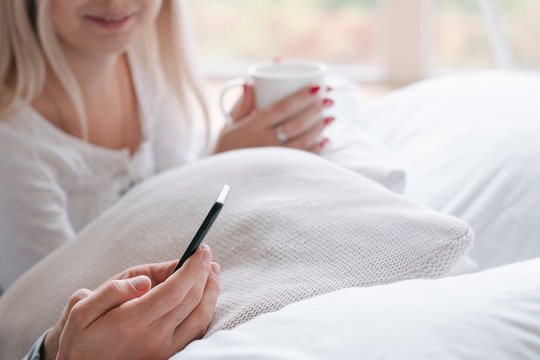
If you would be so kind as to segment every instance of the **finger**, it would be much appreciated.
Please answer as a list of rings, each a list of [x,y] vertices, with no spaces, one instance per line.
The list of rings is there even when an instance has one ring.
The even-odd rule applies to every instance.
[[[63,328],[67,319],[73,308],[73,307],[81,301],[95,293],[87,289],[79,289],[71,296],[65,308],[64,309],[60,318],[61,325],[61,328]]]
[[[320,154],[321,150],[326,147],[329,142],[329,138],[325,138],[320,141],[319,141],[313,146],[309,149],[307,150],[315,154]]]
[[[301,135],[285,143],[284,146],[299,149],[306,150],[312,148],[317,142],[317,140],[322,131],[324,130],[325,126],[324,119],[318,122],[307,131]]]
[[[92,294],[75,305],[70,313],[69,318],[73,318],[79,325],[85,328],[108,311],[128,301],[141,296],[151,289],[151,280],[146,276],[142,275],[131,279],[121,280],[113,280],[104,285],[100,290]]]
[[[254,89],[252,85],[246,84],[244,86],[244,92],[240,100],[236,103],[231,112],[231,116],[234,122],[237,122],[247,117],[254,110],[255,106],[255,102]]]
[[[141,320],[149,324],[154,322],[175,308],[182,303],[192,288],[197,287],[203,288],[209,273],[209,266],[212,256],[211,250],[207,247],[199,250],[186,261],[183,266],[166,280],[153,288],[144,296],[140,298],[135,302],[126,305],[126,310],[144,318]]]
[[[49,331],[44,340],[44,346],[48,353],[57,354],[60,336],[63,331],[66,324],[68,318],[74,306],[81,301],[95,293],[87,289],[79,289],[71,296],[59,319],[52,329]]]
[[[173,336],[173,342],[178,351],[187,345],[192,340],[200,338],[205,334],[213,316],[219,295],[220,281],[219,277],[220,275],[219,265],[216,263],[212,263],[212,270],[208,278],[201,301],[197,306],[181,324],[175,329]]]
[[[176,307],[166,314],[159,320],[163,325],[164,327],[173,329],[178,326],[181,322],[185,320],[188,316],[197,306],[200,303],[203,296],[208,277],[200,280],[187,294],[185,298]]]
[[[302,134],[308,130],[312,127],[319,121],[322,119],[322,114],[321,112],[323,108],[322,102],[318,101],[313,104],[297,116],[287,121],[281,125],[283,132],[291,139],[292,139]]]
[[[87,289],[79,289],[71,296],[66,307],[67,312],[68,314],[77,303],[95,293]]]
[[[152,287],[166,280],[171,274],[173,270],[178,262],[178,260],[169,261],[160,263],[148,264],[137,266],[127,269],[116,275],[100,286],[96,291],[98,290],[111,280],[119,280],[133,278],[142,275],[149,277],[152,282]]]
[[[303,110],[318,100],[317,94],[320,90],[320,86],[308,86],[294,93],[267,109],[261,112],[259,119],[260,125],[269,128],[275,126],[289,118],[296,115]]]
[[[242,119],[250,115],[255,109],[255,94],[253,85],[247,84],[246,84],[244,92],[244,105],[243,110],[240,115],[239,119]]]

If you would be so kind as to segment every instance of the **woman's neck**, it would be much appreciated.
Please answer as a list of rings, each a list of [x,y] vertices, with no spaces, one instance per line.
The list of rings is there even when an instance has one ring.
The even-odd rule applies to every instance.
[[[88,101],[92,102],[98,96],[104,96],[104,89],[109,89],[114,88],[114,85],[118,78],[117,74],[122,62],[122,57],[123,53],[103,55],[98,55],[81,54],[74,51],[68,47],[64,46],[64,55],[81,89],[83,97]]]
[[[128,147],[133,154],[142,139],[142,132],[138,117],[137,100],[131,77],[128,60],[125,52],[117,54],[104,56],[90,56],[78,53],[69,49],[63,49],[65,58],[79,85],[85,106],[88,130],[88,141],[94,144],[108,148],[117,149]],[[33,103],[34,108],[53,124],[65,132],[82,138],[82,131],[75,108],[70,98],[50,68],[45,90]]]

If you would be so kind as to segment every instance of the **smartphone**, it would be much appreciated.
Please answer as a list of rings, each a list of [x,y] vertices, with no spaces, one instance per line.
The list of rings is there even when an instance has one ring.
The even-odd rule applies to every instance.
[[[176,272],[184,263],[190,256],[194,254],[200,245],[202,241],[210,229],[215,220],[219,214],[227,198],[230,191],[230,186],[224,185],[214,204],[201,225],[181,258],[172,273]]]

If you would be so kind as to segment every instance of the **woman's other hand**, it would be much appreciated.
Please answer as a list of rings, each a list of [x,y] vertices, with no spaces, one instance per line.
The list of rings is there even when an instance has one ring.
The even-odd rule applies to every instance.
[[[326,138],[320,139],[320,135],[324,128],[333,121],[334,117],[326,117],[322,116],[322,110],[333,105],[333,100],[319,97],[320,87],[316,86],[306,87],[289,96],[267,109],[260,112],[255,112],[255,103],[254,90],[251,85],[245,85],[243,95],[230,112],[234,123],[226,125],[222,130],[216,145],[215,153],[242,148],[268,146],[284,146],[319,153],[329,140]]]
[[[92,292],[88,290],[80,290],[73,295],[64,312],[62,318],[46,337],[45,344],[46,359],[54,358],[54,339],[60,330],[58,345],[58,359],[83,358],[118,359],[122,358],[139,359],[167,359],[182,349],[191,341],[203,336],[212,318],[219,293],[219,265],[211,262],[212,255],[208,247],[202,246],[178,271],[170,275],[178,261],[134,267],[119,274]]]

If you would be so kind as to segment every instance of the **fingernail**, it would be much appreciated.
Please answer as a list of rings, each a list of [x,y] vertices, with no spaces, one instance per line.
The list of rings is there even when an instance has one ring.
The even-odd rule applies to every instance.
[[[324,120],[324,125],[326,126],[332,123],[335,119],[334,117],[326,117]]]
[[[207,244],[204,244],[200,245],[199,251],[200,250],[210,250],[209,246]]]
[[[130,281],[133,287],[138,291],[144,291],[148,289],[149,287],[149,278],[146,276],[142,275],[134,278],[131,278]]]
[[[323,138],[325,139],[321,140],[319,144],[321,148],[325,147],[329,142],[330,140],[327,138]]]
[[[314,86],[312,87],[311,87],[309,91],[310,91],[311,94],[315,94],[319,92],[320,88],[320,86]]]
[[[331,99],[327,98],[323,100],[323,106],[328,107],[334,104],[334,101]]]
[[[332,89],[332,87],[328,86],[326,88],[327,93],[328,91],[329,93]]]
[[[220,266],[219,264],[214,262],[215,263],[211,263],[211,268],[213,273],[218,276],[220,275]]]
[[[204,266],[206,266],[211,263],[210,262],[212,258],[212,255],[210,251],[205,251],[203,254],[202,261]]]

